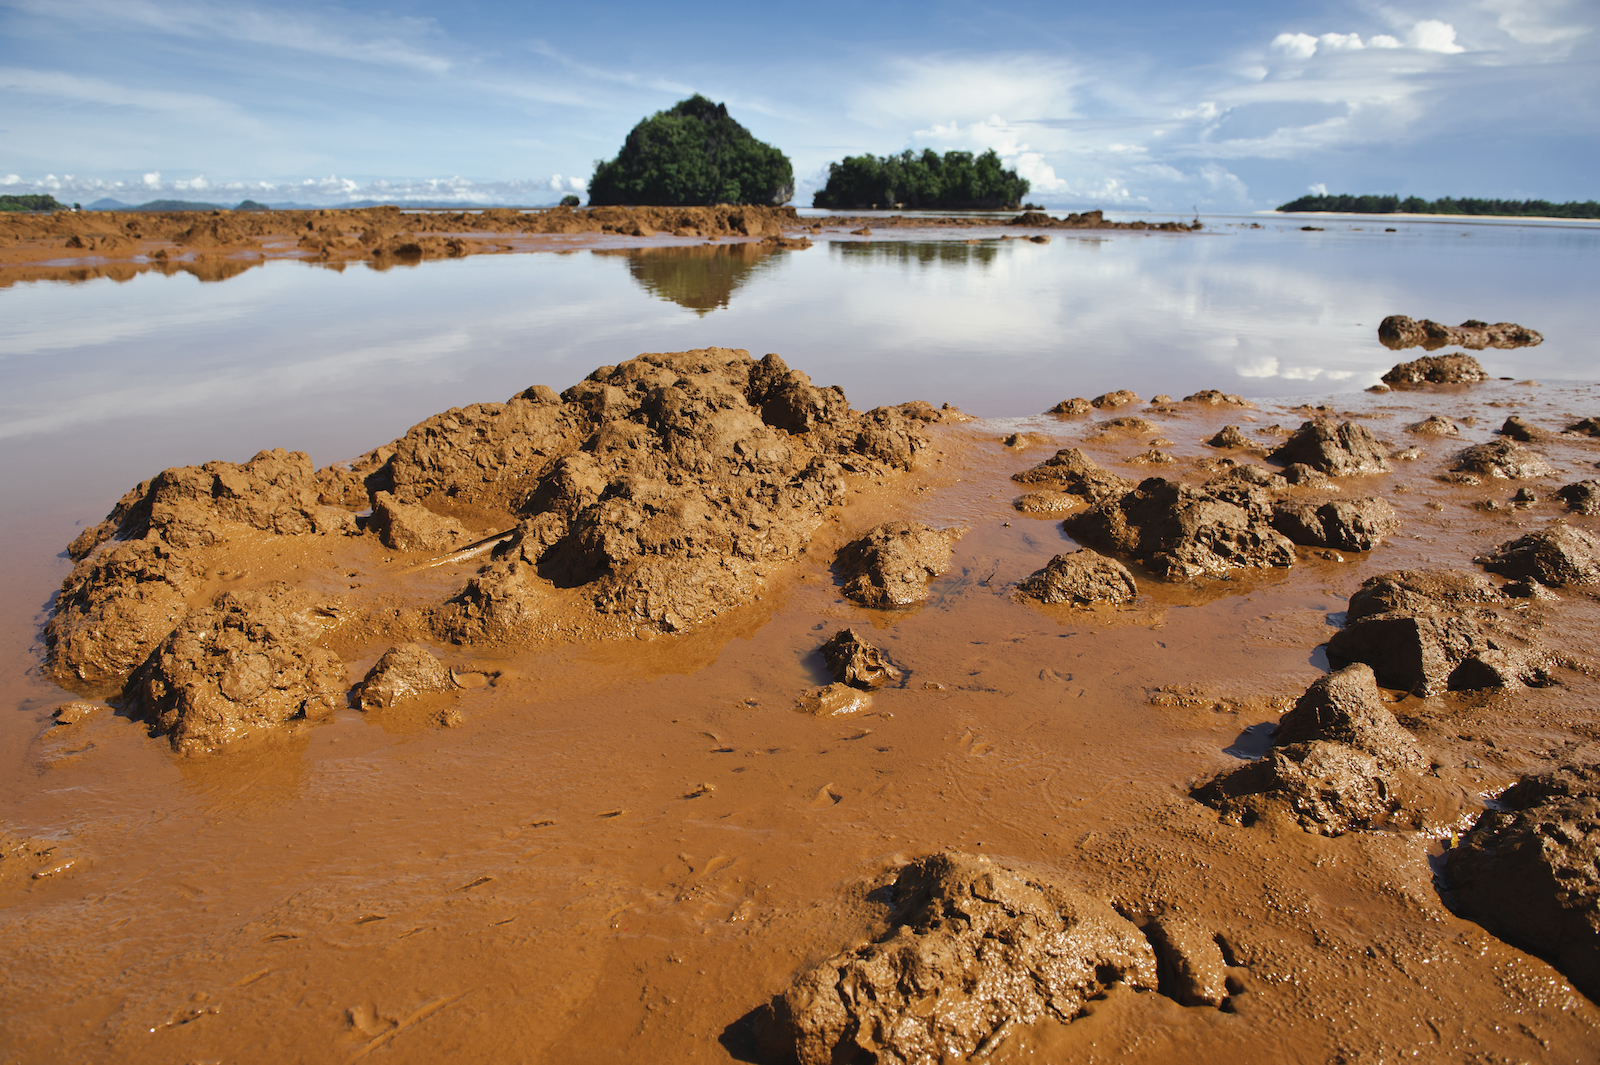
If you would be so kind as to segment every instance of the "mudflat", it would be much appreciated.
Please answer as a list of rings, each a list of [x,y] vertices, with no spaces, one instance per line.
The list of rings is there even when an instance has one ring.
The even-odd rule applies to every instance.
[[[16,697],[27,720],[0,853],[8,1044],[20,1056],[136,1061],[461,1056],[526,1060],[934,1060],[940,1046],[1001,1061],[1352,1060],[1401,1056],[1584,1060],[1600,1020],[1587,988],[1593,881],[1573,876],[1542,927],[1519,925],[1506,899],[1533,898],[1539,867],[1497,868],[1498,841],[1546,824],[1581,859],[1600,737],[1594,722],[1595,528],[1586,507],[1600,446],[1587,430],[1600,390],[1488,381],[1338,397],[1338,406],[1257,405],[1217,391],[1145,401],[1124,390],[1002,428],[921,398],[865,412],[778,357],[705,349],[618,358],[563,394],[542,385],[442,413],[352,461],[318,469],[290,450],[171,469],[136,487],[68,547],[75,565],[38,649],[41,670]],[[1518,781],[1514,809],[1485,822],[1485,800]]]

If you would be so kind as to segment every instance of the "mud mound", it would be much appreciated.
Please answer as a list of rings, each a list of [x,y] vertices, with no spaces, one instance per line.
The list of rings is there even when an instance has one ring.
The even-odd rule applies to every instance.
[[[1350,599],[1345,626],[1328,641],[1328,658],[1336,667],[1358,662],[1371,666],[1380,685],[1428,696],[1448,690],[1466,690],[1526,684],[1541,686],[1548,683],[1552,656],[1536,643],[1522,622],[1495,609],[1506,600],[1482,575],[1446,570],[1412,570],[1387,573],[1368,579]]]
[[[1491,347],[1505,349],[1539,345],[1543,339],[1541,334],[1518,324],[1504,322],[1491,324],[1471,319],[1454,328],[1426,319],[1418,321],[1396,314],[1383,319],[1378,328],[1379,341],[1394,351],[1415,346],[1431,350],[1453,344],[1477,351]]]
[[[1507,940],[1548,958],[1590,999],[1600,1002],[1600,767],[1581,764],[1525,777],[1497,798],[1498,808],[1484,812],[1447,857],[1446,868],[1461,912]]]
[[[1255,823],[1274,805],[1284,808],[1308,831],[1333,836],[1386,823],[1400,814],[1404,778],[1428,768],[1428,759],[1409,732],[1402,728],[1384,704],[1371,669],[1358,663],[1315,681],[1283,717],[1273,734],[1273,746],[1265,757],[1208,781],[1193,790],[1194,798],[1217,809],[1228,822],[1244,825]]]
[[[1518,416],[1512,415],[1507,418],[1500,428],[1496,430],[1497,434],[1513,440],[1526,443],[1544,439],[1551,435],[1546,431],[1535,426]]]
[[[1381,381],[1393,387],[1402,387],[1426,384],[1463,384],[1484,382],[1489,379],[1489,375],[1474,357],[1458,353],[1439,356],[1426,356],[1413,361],[1397,364],[1382,376]]]
[[[1080,415],[1089,413],[1094,407],[1088,399],[1080,397],[1076,397],[1059,402],[1044,413],[1060,415]]]
[[[434,655],[418,644],[408,643],[392,647],[381,656],[353,693],[353,703],[363,711],[386,709],[425,694],[452,690],[455,686],[449,671]]]
[[[1012,475],[1011,480],[1022,484],[1044,487],[1078,497],[1091,503],[1117,498],[1133,489],[1134,482],[1106,471],[1077,448],[1067,448],[1029,469]]]
[[[1092,551],[1082,550],[1074,553],[1057,555],[1048,564],[1019,583],[1016,594],[1048,604],[1071,603],[1080,604],[1129,602],[1137,597],[1137,586],[1131,573],[1121,563]]]
[[[842,591],[845,596],[863,605],[880,609],[897,609],[913,606],[926,598],[927,582],[948,568],[954,542],[967,531],[959,528],[940,530],[915,522],[890,522],[877,526],[839,551],[836,564],[844,583]]]
[[[922,859],[902,870],[893,888],[895,906],[886,933],[866,946],[838,954],[802,975],[764,1011],[757,1024],[757,1039],[768,1058],[814,1065],[867,1060],[884,1064],[964,1060],[1012,1027],[1047,1019],[1071,1021],[1090,999],[1118,982],[1135,989],[1155,989],[1158,980],[1155,954],[1140,930],[1105,904],[1054,880],[1006,869],[985,858],[946,853]]]
[[[1515,580],[1533,580],[1549,587],[1600,583],[1600,540],[1583,530],[1559,523],[1504,544],[1477,560],[1487,570]]]
[[[1555,475],[1556,471],[1537,453],[1519,443],[1508,440],[1497,440],[1466,448],[1458,454],[1450,466],[1451,480],[1471,484],[1481,483],[1481,479],[1522,479]]]
[[[1228,425],[1208,439],[1204,443],[1209,446],[1222,449],[1248,449],[1255,445],[1245,436],[1237,425]]]
[[[1132,391],[1124,389],[1119,389],[1099,396],[1090,401],[1092,407],[1103,410],[1140,402],[1140,397]]]
[[[1600,418],[1589,417],[1580,420],[1567,426],[1563,432],[1594,437],[1600,437]]]
[[[1290,566],[1294,560],[1293,544],[1270,525],[1268,511],[1253,500],[1241,505],[1211,492],[1153,476],[1118,498],[1106,500],[1064,522],[1062,527],[1076,540],[1099,551],[1130,556],[1169,581],[1187,580],[1204,574],[1220,575],[1237,568]]]
[[[1584,515],[1593,515],[1600,514],[1600,480],[1591,479],[1564,486],[1554,494],[1565,502],[1569,510]]]
[[[1330,476],[1345,476],[1388,472],[1391,468],[1384,449],[1367,427],[1348,421],[1340,423],[1331,418],[1318,417],[1304,423],[1288,440],[1268,455],[1270,459],[1288,464],[1302,464]]]
[[[1229,394],[1213,389],[1206,389],[1184,397],[1184,402],[1202,404],[1215,407],[1220,406],[1255,409],[1255,405],[1235,394]]]
[[[1159,426],[1143,418],[1135,416],[1124,416],[1097,423],[1093,426],[1098,434],[1127,434],[1144,435],[1153,434],[1159,431]]]
[[[822,646],[821,652],[830,672],[838,682],[864,690],[873,690],[901,681],[902,674],[879,649],[873,646],[852,627],[840,631]]]
[[[1439,415],[1432,415],[1425,419],[1407,426],[1406,431],[1417,435],[1454,436],[1459,435],[1459,427],[1452,421]]]
[[[281,587],[271,592],[224,593],[210,608],[190,613],[154,654],[137,679],[141,701],[158,731],[167,735],[174,749],[186,755],[207,754],[275,729],[295,718],[317,720],[328,717],[344,702],[347,689],[344,666],[337,656],[313,642],[333,622],[334,610],[307,595]]]
[[[1286,502],[1274,506],[1272,526],[1298,545],[1321,547],[1352,551],[1370,551],[1399,528],[1400,523],[1393,506],[1384,500],[1370,497],[1356,500],[1335,500],[1319,505],[1309,502]]]

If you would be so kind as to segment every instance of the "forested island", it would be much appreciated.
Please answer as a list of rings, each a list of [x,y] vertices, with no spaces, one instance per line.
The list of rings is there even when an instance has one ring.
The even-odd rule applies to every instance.
[[[0,195],[0,212],[37,212],[67,210],[67,206],[56,201],[53,196],[46,194],[22,194],[20,195]]]
[[[697,94],[641,121],[632,129],[615,159],[598,162],[589,186],[589,205],[708,206],[720,204],[782,205],[792,198],[795,189],[791,162],[781,151],[759,140],[729,115],[726,106]]]
[[[1502,216],[1532,216],[1566,218],[1600,218],[1600,202],[1592,200],[1555,203],[1544,200],[1509,200],[1447,197],[1430,201],[1414,196],[1402,198],[1396,195],[1341,195],[1306,195],[1276,208],[1280,212],[1315,212],[1369,214],[1409,213],[1414,214]]]
[[[814,195],[813,207],[830,209],[902,208],[921,209],[1016,209],[1031,186],[1015,169],[1005,169],[994,149],[978,155],[964,151],[950,151],[941,156],[930,148],[918,155],[909,149],[898,155],[879,157],[869,154],[845,157],[841,163],[830,163],[827,185]]]

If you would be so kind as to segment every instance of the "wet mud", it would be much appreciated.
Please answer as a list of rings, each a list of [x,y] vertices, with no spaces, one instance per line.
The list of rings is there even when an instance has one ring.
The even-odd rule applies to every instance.
[[[787,368],[725,354],[705,375],[664,355],[606,368],[568,396],[539,391],[442,415],[352,463],[317,471],[288,451],[156,477],[76,542],[62,612],[127,621],[119,641],[76,629],[79,697],[31,677],[8,730],[4,870],[0,883],[8,1042],[22,1056],[128,1061],[260,1059],[826,1061],[843,1045],[910,1062],[981,1051],[989,1061],[1585,1060],[1600,1029],[1569,900],[1594,898],[1576,881],[1531,909],[1538,927],[1512,922],[1493,855],[1559,827],[1571,856],[1593,855],[1586,769],[1600,760],[1592,647],[1600,606],[1584,579],[1594,522],[1557,492],[1594,477],[1600,441],[1562,430],[1595,409],[1600,392],[1494,382],[1340,398],[1338,413],[1186,400],[1118,411],[1151,422],[1172,462],[1155,479],[1135,460],[1153,440],[1051,415],[993,423],[959,421],[925,405],[861,414]],[[184,758],[158,725],[166,707],[226,698],[241,720],[273,720],[294,690],[306,701],[251,741]],[[1550,433],[1524,445],[1545,465],[1516,480],[1452,476],[1461,450],[1490,443],[1508,413]],[[1411,626],[1421,686],[1329,641],[1376,622]],[[704,502],[653,540],[649,499]],[[683,530],[691,518],[730,537],[703,557]],[[724,586],[694,568],[714,554],[746,575]],[[1261,452],[1207,445],[1228,424]],[[807,487],[813,462],[838,465],[833,489]],[[1429,418],[1450,419],[1456,436],[1406,432]]]

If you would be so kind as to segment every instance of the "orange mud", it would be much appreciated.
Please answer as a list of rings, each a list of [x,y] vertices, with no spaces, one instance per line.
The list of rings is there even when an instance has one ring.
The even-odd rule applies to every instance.
[[[1191,782],[1239,762],[1223,748],[1264,744],[1262,728],[1327,667],[1317,649],[1363,577],[1400,567],[1453,566],[1564,513],[1558,503],[1506,506],[1516,484],[1445,485],[1433,478],[1451,454],[1514,411],[1553,429],[1593,410],[1598,393],[1494,384],[1346,400],[1381,438],[1423,451],[1392,474],[1341,480],[1345,496],[1383,495],[1400,511],[1401,531],[1373,552],[1336,562],[1302,548],[1294,568],[1178,586],[1140,577],[1141,598],[1128,608],[1039,608],[1012,599],[1012,586],[1069,545],[1056,519],[1014,512],[1011,474],[1051,454],[1002,446],[1009,425],[930,426],[941,460],[856,495],[820,547],[892,517],[971,527],[923,608],[898,614],[863,610],[842,599],[820,548],[759,600],[684,635],[596,642],[545,652],[434,647],[445,663],[494,681],[389,714],[349,711],[256,749],[204,759],[181,759],[142,725],[104,709],[73,725],[51,725],[63,693],[35,678],[13,693],[32,725],[0,732],[0,803],[7,831],[56,846],[33,865],[52,874],[0,879],[5,1061],[752,1061],[751,1014],[806,967],[874,933],[885,914],[875,890],[906,859],[948,846],[1048,869],[1134,915],[1174,911],[1222,937],[1232,992],[1227,1012],[1117,988],[1073,1022],[1016,1029],[989,1056],[999,1062],[1588,1061],[1600,1044],[1600,1011],[1550,967],[1450,913],[1433,884],[1430,862],[1492,792],[1526,770],[1600,756],[1596,678],[1563,668],[1557,687],[1400,699],[1392,708],[1434,759],[1451,802],[1428,812],[1433,831],[1312,836],[1287,819],[1231,828],[1186,794]],[[828,720],[794,712],[797,692],[826,681],[817,647],[853,624],[906,672],[905,686],[876,691],[868,711]],[[1184,403],[1146,412],[1179,464],[1159,472],[1198,482],[1218,453],[1199,444],[1225,425],[1299,424],[1297,412],[1212,410]],[[366,537],[338,545],[349,594],[412,595],[460,584],[481,560],[400,577],[401,564]],[[1136,479],[1148,439],[1094,435],[1089,419],[1037,419],[1026,426]],[[1600,616],[1594,596],[1571,588],[1543,610],[1545,641],[1588,661]],[[1593,475],[1600,442],[1560,436],[1538,445],[1563,474],[1540,489]],[[1401,426],[1433,413],[1480,419],[1470,441],[1407,436]],[[388,644],[340,646],[355,682]],[[263,553],[293,550],[268,538],[239,554],[244,581]],[[432,724],[451,705],[460,727]]]
[[[474,212],[404,211],[397,207],[287,211],[123,212],[0,214],[0,288],[23,281],[110,278],[121,281],[149,270],[190,272],[203,281],[225,280],[269,259],[291,258],[331,264],[365,261],[377,268],[478,254],[569,250],[580,247],[637,246],[639,241],[660,244],[686,240],[757,242],[770,248],[808,247],[803,234],[845,233],[867,224],[894,229],[992,228],[1002,224],[991,217],[799,217],[793,207],[726,206],[671,208],[642,207],[552,208],[526,212],[502,207]],[[1188,230],[1177,223],[1105,222],[1098,211],[1058,218],[1030,211],[1003,224],[1027,232],[1052,228]]]

